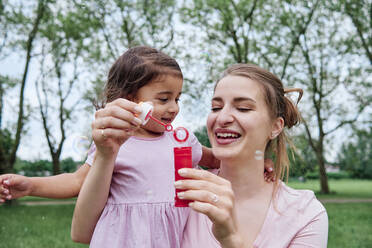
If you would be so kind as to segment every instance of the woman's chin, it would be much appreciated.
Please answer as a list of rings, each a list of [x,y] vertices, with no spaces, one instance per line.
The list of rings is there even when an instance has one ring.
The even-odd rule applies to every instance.
[[[225,147],[212,147],[212,151],[214,156],[219,160],[223,161],[224,160],[230,160],[236,158],[239,154],[239,152],[238,152],[234,149],[229,148]]]

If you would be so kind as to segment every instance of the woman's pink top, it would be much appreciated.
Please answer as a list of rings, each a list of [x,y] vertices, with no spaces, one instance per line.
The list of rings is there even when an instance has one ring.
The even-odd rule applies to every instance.
[[[281,183],[278,190],[276,197],[270,204],[264,223],[253,245],[254,248],[283,248],[288,247],[292,248],[303,247],[323,248],[327,247],[328,231],[328,219],[326,211],[322,204],[316,198],[313,192],[308,190],[295,190]],[[212,234],[212,223],[206,215],[191,211],[184,234],[182,248],[193,248],[197,247],[208,248],[212,248],[221,247]],[[276,204],[276,210],[273,204]]]
[[[90,244],[90,248],[179,248],[181,242],[184,229],[190,211],[189,207],[174,207],[175,192],[174,181],[175,176],[173,148],[181,145],[173,139],[173,132],[166,133],[160,137],[151,139],[131,137],[121,146],[115,163],[108,200],[97,224]],[[202,153],[201,146],[194,135],[190,134],[189,138],[182,146],[192,146],[192,163],[195,168],[201,157]],[[95,150],[93,145],[86,163],[93,164]]]

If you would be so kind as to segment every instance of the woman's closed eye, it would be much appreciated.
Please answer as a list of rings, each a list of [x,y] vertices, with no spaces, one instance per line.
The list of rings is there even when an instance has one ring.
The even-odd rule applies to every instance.
[[[248,112],[254,110],[252,108],[242,107],[237,107],[237,110],[241,112]]]

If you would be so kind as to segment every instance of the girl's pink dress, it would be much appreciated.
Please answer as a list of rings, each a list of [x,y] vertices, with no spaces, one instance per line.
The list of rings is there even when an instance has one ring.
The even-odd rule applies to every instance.
[[[253,248],[302,248],[306,247],[311,248],[326,248],[328,235],[328,217],[325,209],[321,203],[317,200],[313,192],[308,190],[295,190],[281,183],[275,199],[271,203],[261,230],[253,244]],[[198,247],[207,248],[220,248],[220,245],[213,235],[212,230],[212,223],[206,215],[191,211],[186,227],[183,239],[182,248],[194,248]]]
[[[105,247],[114,248],[176,248],[180,247],[185,225],[190,211],[189,207],[174,207],[175,190],[174,185],[174,161],[173,148],[180,145],[174,140],[172,132],[165,132],[161,137],[150,139],[131,137],[121,147],[116,160],[108,200],[94,231],[90,247],[95,248],[101,248]],[[202,154],[201,146],[194,135],[190,134],[189,138],[182,146],[192,146],[192,159],[194,168],[198,163]],[[89,153],[86,163],[92,166],[95,152],[94,145]]]

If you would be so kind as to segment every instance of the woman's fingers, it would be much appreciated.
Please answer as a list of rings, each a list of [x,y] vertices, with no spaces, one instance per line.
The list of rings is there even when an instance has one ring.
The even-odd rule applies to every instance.
[[[200,202],[207,203],[216,206],[220,208],[224,208],[228,209],[232,208],[232,202],[230,197],[223,194],[214,193],[206,190],[189,190],[185,191],[182,191],[177,194],[178,198],[186,200],[190,200]]]
[[[226,185],[230,186],[231,184],[229,181],[210,172],[205,170],[191,169],[187,168],[183,168],[179,170],[178,171],[179,175],[180,175],[183,177],[191,179],[204,180],[220,185]]]
[[[231,214],[224,208],[220,208],[212,204],[204,202],[194,201],[189,204],[189,205],[192,209],[196,211],[204,214],[208,216],[213,223],[225,223],[231,220],[228,219],[231,219]]]

